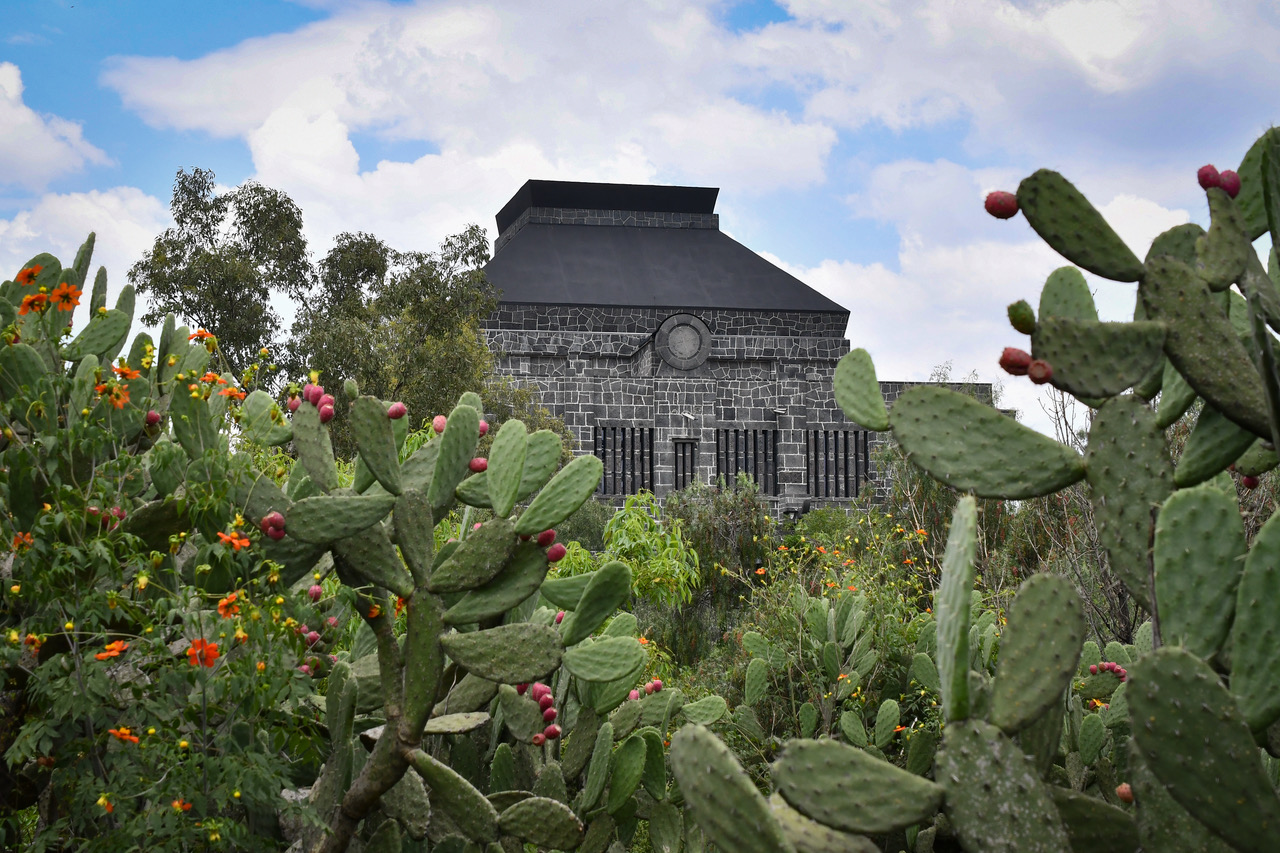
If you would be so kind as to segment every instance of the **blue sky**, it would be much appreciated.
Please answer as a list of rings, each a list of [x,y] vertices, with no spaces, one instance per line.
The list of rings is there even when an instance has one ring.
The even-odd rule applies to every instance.
[[[882,378],[923,379],[942,361],[992,381],[1001,347],[1021,343],[1002,318],[1008,301],[1037,298],[1040,282],[1061,262],[1020,219],[999,223],[982,214],[981,197],[1042,166],[1057,168],[1083,188],[1140,255],[1153,235],[1177,223],[1206,218],[1194,170],[1206,161],[1233,168],[1253,139],[1276,119],[1280,16],[1271,3],[1194,0],[972,0],[961,5],[947,0],[638,0],[624,4],[569,0],[550,5],[498,0],[365,1],[9,0],[0,12],[0,266],[13,267],[43,249],[68,257],[91,229],[115,287],[164,226],[174,173],[180,168],[211,167],[228,187],[252,178],[288,192],[302,208],[313,253],[320,257],[343,230],[369,230],[401,249],[430,249],[472,221],[493,229],[493,215],[526,178],[717,185],[722,229],[851,309],[850,340],[872,351]],[[1095,281],[1103,316],[1120,320],[1132,306],[1132,288]],[[1046,429],[1034,388],[1011,378],[1004,399]]]

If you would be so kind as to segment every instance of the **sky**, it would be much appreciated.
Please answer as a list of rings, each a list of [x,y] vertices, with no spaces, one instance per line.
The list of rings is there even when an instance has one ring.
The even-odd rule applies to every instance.
[[[312,254],[321,258],[341,232],[369,231],[399,250],[431,250],[472,222],[494,231],[495,212],[530,178],[718,187],[721,229],[850,310],[849,342],[871,352],[882,380],[924,380],[947,362],[955,375],[1002,383],[1002,402],[1039,430],[1051,432],[1040,388],[1001,373],[996,363],[1004,346],[1030,346],[1005,320],[1005,306],[1022,297],[1035,304],[1045,277],[1066,262],[1039,240],[1022,217],[1000,222],[983,213],[982,198],[1042,167],[1059,170],[1083,190],[1140,257],[1157,233],[1188,220],[1207,224],[1206,200],[1194,177],[1201,164],[1235,169],[1251,142],[1280,116],[1280,7],[1264,0],[1066,0],[664,0],[521,2],[517,0],[222,0],[214,4],[165,0],[4,0],[0,8],[0,276],[10,277],[37,252],[50,251],[68,263],[89,230],[97,233],[96,265],[106,265],[113,293],[166,226],[174,176],[180,169],[209,168],[228,189],[251,179],[285,192],[301,207]],[[1089,276],[1103,320],[1130,319],[1135,288]]]

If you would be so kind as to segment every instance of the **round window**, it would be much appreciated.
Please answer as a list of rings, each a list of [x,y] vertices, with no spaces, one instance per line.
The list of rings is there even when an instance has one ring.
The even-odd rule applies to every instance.
[[[662,323],[655,337],[655,343],[658,354],[668,365],[683,370],[690,370],[699,366],[705,362],[710,353],[712,337],[709,329],[701,319],[691,314],[677,314],[669,317]]]

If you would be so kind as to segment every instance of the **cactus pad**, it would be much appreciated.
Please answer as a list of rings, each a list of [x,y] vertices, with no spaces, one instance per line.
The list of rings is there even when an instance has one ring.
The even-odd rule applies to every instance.
[[[577,457],[554,476],[532,501],[529,506],[516,520],[516,532],[522,535],[535,535],[560,523],[574,513],[596,491],[604,465],[599,458],[593,455]]]
[[[1247,236],[1250,241],[1255,240],[1269,229],[1267,213],[1264,201],[1263,156],[1271,142],[1280,138],[1280,132],[1273,128],[1263,133],[1253,144],[1246,154],[1237,170],[1241,183],[1241,187],[1235,202],[1242,215]]]
[[[1042,320],[1051,317],[1062,317],[1083,321],[1098,321],[1098,316],[1091,292],[1083,275],[1078,268],[1068,266],[1058,268],[1049,275],[1041,292],[1039,304],[1039,312]]]
[[[439,639],[447,654],[468,672],[490,681],[511,684],[533,682],[557,668],[561,664],[562,648],[558,633],[549,627],[527,623],[515,623],[481,631],[463,634],[448,634]]]
[[[1159,506],[1172,491],[1173,471],[1162,431],[1156,426],[1154,414],[1140,398],[1128,395],[1109,400],[1098,412],[1090,428],[1086,460],[1091,496],[1100,542],[1107,551],[1112,569],[1137,601],[1145,607],[1150,608],[1148,560],[1153,508]]]
[[[414,593],[413,579],[405,569],[383,527],[375,525],[333,544],[333,548],[341,563],[340,568],[355,574],[360,582],[348,578],[343,581],[354,586],[361,586],[367,583],[386,588],[398,596],[408,598]]]
[[[639,786],[644,771],[647,749],[644,737],[637,735],[631,735],[616,749],[611,763],[612,767],[606,808],[609,813],[616,815],[630,799]]]
[[[320,423],[318,411],[313,405],[301,405],[294,413],[291,420],[294,438],[294,445],[301,463],[311,480],[322,491],[327,493],[337,486],[337,469],[327,428]],[[175,394],[175,402],[183,395]]]
[[[420,584],[425,583],[433,563],[434,538],[433,534],[434,524],[429,501],[424,492],[415,488],[408,488],[396,500],[393,512],[393,523],[397,544],[416,582]]]
[[[1243,344],[1236,335],[1229,320],[1204,281],[1182,262],[1167,256],[1153,259],[1139,288],[1139,295],[1152,319],[1163,321],[1167,325],[1166,354],[1178,371],[1198,393],[1234,422],[1264,438],[1269,438],[1270,432],[1262,383]]]
[[[586,682],[610,682],[620,679],[645,662],[645,651],[636,639],[629,637],[614,637],[577,645],[564,651],[563,662],[565,669],[575,677]]]
[[[583,592],[595,573],[589,573],[546,579],[541,588],[541,594],[548,601],[557,607],[567,610],[572,610],[576,608]]]
[[[469,782],[447,765],[419,749],[411,752],[408,756],[409,763],[419,774],[429,789],[432,807],[437,807],[451,818],[461,831],[473,840],[481,842],[496,841],[499,835],[498,814],[493,805]]]
[[[874,834],[886,833],[928,820],[941,806],[944,791],[940,786],[872,756],[861,749],[827,740],[820,741],[796,739],[790,741],[774,766],[774,782],[781,796],[802,814],[826,826],[847,832]]]
[[[589,636],[630,597],[632,577],[630,567],[619,561],[611,561],[589,575],[589,579],[573,610],[565,619],[562,626],[563,643],[567,646],[574,646]]]
[[[1143,760],[1135,742],[1129,741],[1129,779],[1137,801],[1136,818],[1138,834],[1144,850],[1174,853],[1232,853],[1232,848],[1189,814],[1169,794],[1164,785],[1155,778]]]
[[[524,469],[527,444],[527,429],[520,420],[509,420],[503,424],[494,440],[489,456],[489,465],[486,478],[490,503],[496,515],[501,518],[508,516],[516,502]]]
[[[731,751],[710,731],[700,726],[688,726],[681,729],[672,737],[671,758],[674,773],[687,807],[700,828],[719,848],[737,853],[795,853],[795,849],[765,801]]]
[[[613,740],[613,732],[612,725],[606,721],[597,730],[587,771],[587,777],[580,794],[580,810],[584,812],[589,810],[595,805],[601,794],[609,777],[609,770],[612,758]]]
[[[515,549],[506,567],[488,583],[467,593],[464,597],[444,613],[444,623],[454,625],[473,623],[500,615],[524,601],[537,592],[548,569],[545,551],[532,542],[521,542]]]
[[[389,495],[329,495],[306,498],[295,503],[289,511],[286,521],[288,534],[304,542],[315,544],[328,544],[354,535],[380,522],[391,511],[396,499]]]
[[[460,403],[448,416],[446,428],[440,437],[437,452],[427,493],[432,505],[433,517],[442,519],[454,498],[454,490],[467,474],[478,438],[480,417],[476,409]]]
[[[435,593],[454,592],[473,589],[489,582],[505,567],[518,542],[510,521],[503,519],[493,519],[472,532],[432,573],[428,582],[428,588]]]
[[[560,850],[571,850],[577,848],[582,841],[584,832],[583,824],[568,806],[553,799],[534,796],[509,806],[498,818],[498,825],[502,833],[522,839],[539,847]]]
[[[958,502],[954,511],[943,560],[942,578],[934,599],[937,622],[938,665],[945,718],[949,721],[964,720],[969,714],[968,665],[969,661],[970,595],[973,589],[973,567],[977,549],[976,503],[972,497],[964,497]]]
[[[1096,853],[1132,853],[1139,848],[1138,828],[1128,813],[1095,797],[1056,787],[1051,790],[1055,805],[1074,850]]]
[[[749,705],[754,705],[762,699],[767,688],[768,676],[768,665],[766,661],[760,658],[753,658],[748,665],[745,676],[744,702]]]
[[[1007,626],[1001,638],[999,671],[993,686],[991,721],[1009,734],[1017,732],[1032,722],[1062,697],[1075,671],[1086,629],[1082,605],[1072,583],[1060,575],[1037,574],[1022,584],[1010,609]]]
[[[774,793],[769,798],[768,805],[786,835],[799,853],[876,853],[881,849],[867,838],[838,831],[808,818],[791,807],[780,794]]]
[[[1163,358],[1164,327],[1156,322],[1108,323],[1053,316],[1043,318],[1032,337],[1032,355],[1051,364],[1053,368],[1052,385],[1079,397],[1111,397],[1140,382]]]
[[[1212,405],[1205,403],[1195,425],[1185,444],[1174,474],[1174,484],[1180,488],[1195,486],[1217,475],[1238,459],[1256,441],[1253,433],[1238,426],[1220,413]]]
[[[894,435],[910,461],[950,487],[982,497],[1021,499],[1052,493],[1084,478],[1084,463],[1076,452],[964,394],[934,386],[916,386],[901,394],[890,413]]]
[[[945,731],[944,748],[939,752],[935,765],[936,776],[946,791],[946,812],[963,847],[989,853],[1069,853],[1071,847],[1048,790],[1018,746],[997,729],[980,721],[949,725]]]
[[[1183,649],[1165,646],[1133,665],[1130,675],[1128,698],[1135,722],[1133,737],[1148,767],[1173,797],[1193,816],[1243,853],[1260,853],[1272,849],[1276,829],[1280,826],[1280,803],[1258,757],[1258,751],[1243,717],[1210,666]]]
[[[1241,712],[1253,731],[1261,732],[1280,718],[1280,656],[1275,652],[1280,646],[1280,628],[1275,617],[1275,603],[1280,597],[1280,515],[1273,515],[1259,531],[1247,556],[1237,592],[1235,621],[1232,628],[1231,691]]]
[[[1153,554],[1155,570],[1155,586],[1163,638],[1168,643],[1181,646],[1206,659],[1217,653],[1227,638],[1235,610],[1237,588],[1243,571],[1247,542],[1236,498],[1210,486],[1178,491],[1169,497],[1160,511],[1156,527]]]
[[[1125,282],[1135,281],[1142,277],[1143,265],[1078,189],[1057,172],[1042,169],[1021,181],[1017,193],[1019,208],[1033,228],[1051,247],[1073,263],[1102,277]]]
[[[874,365],[870,356],[864,349],[856,349],[842,357],[837,365],[834,376],[834,394],[837,402],[849,420],[873,431],[883,431],[889,429],[889,418],[876,376]]]
[[[878,708],[874,728],[874,737],[875,745],[881,749],[886,748],[893,739],[900,722],[901,714],[898,702],[893,699],[885,699]]]
[[[1211,216],[1211,225],[1206,235],[1198,240],[1196,246],[1197,261],[1196,270],[1213,291],[1222,291],[1239,279],[1251,254],[1256,258],[1251,242],[1245,232],[1244,218],[1236,204],[1224,190],[1215,187],[1208,190],[1207,195]]]
[[[1097,762],[1106,739],[1106,728],[1099,714],[1091,714],[1084,717],[1080,725],[1079,738],[1079,752],[1081,759],[1087,766]]]
[[[727,703],[723,698],[717,695],[710,695],[696,701],[683,705],[680,711],[686,721],[690,724],[698,726],[706,726],[718,721],[723,717],[727,710]]]
[[[555,471],[563,449],[561,439],[552,432],[544,429],[528,434],[522,474],[517,496],[517,501],[523,500],[545,485]]]

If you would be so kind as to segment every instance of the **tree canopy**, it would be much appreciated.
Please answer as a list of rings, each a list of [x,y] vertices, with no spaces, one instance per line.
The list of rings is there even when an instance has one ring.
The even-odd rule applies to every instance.
[[[302,212],[286,193],[251,181],[230,192],[217,194],[213,171],[198,168],[177,172],[170,209],[175,225],[162,233],[142,259],[129,268],[128,279],[148,301],[149,309],[142,322],[156,324],[170,311],[185,322],[214,333],[230,368],[238,373],[256,358],[260,349],[278,343],[274,335],[283,322],[271,305],[271,296],[279,294],[300,302],[308,295],[314,275],[302,229]]]

